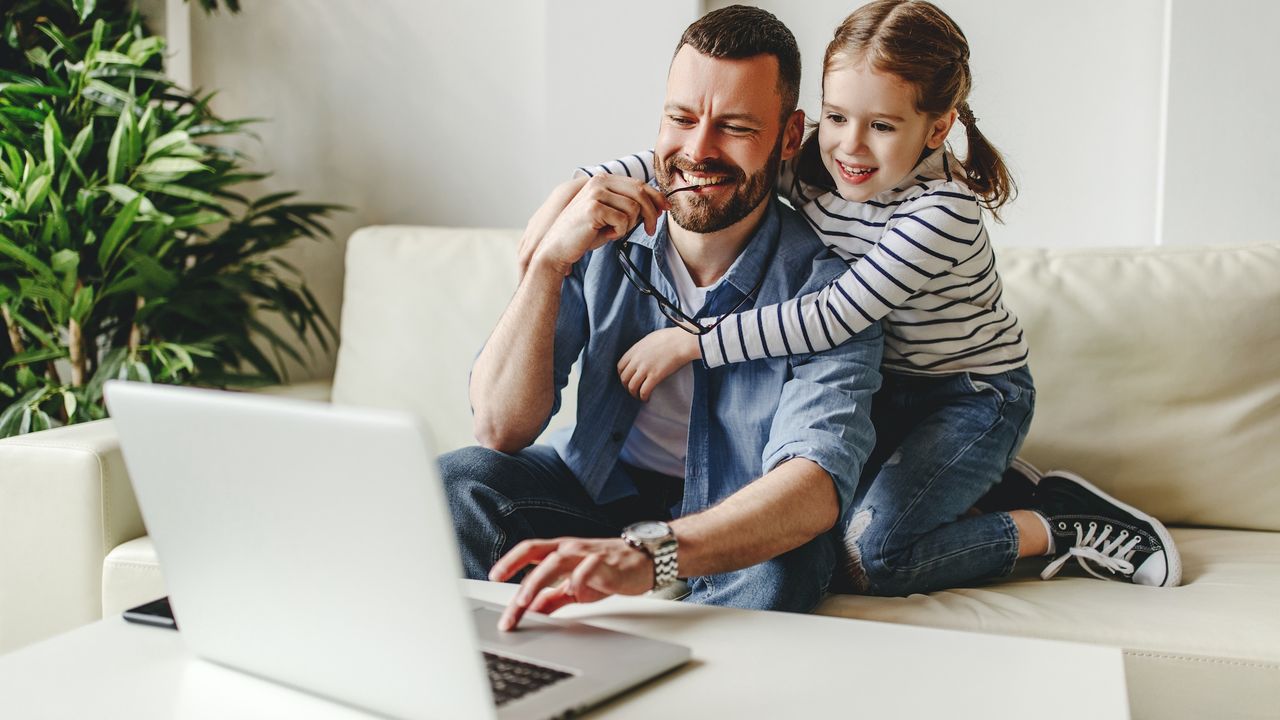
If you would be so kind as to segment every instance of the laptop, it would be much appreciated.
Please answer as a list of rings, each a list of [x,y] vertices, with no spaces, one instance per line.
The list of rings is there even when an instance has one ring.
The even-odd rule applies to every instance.
[[[514,633],[495,629],[502,608],[465,597],[455,535],[427,432],[414,414],[239,393],[113,381],[104,388],[138,502],[164,572],[170,599],[187,646],[200,658],[364,709],[396,718],[540,718],[561,716],[583,710],[687,662],[689,648],[531,614]]]

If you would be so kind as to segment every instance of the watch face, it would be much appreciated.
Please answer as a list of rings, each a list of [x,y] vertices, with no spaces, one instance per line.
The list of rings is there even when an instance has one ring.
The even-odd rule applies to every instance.
[[[631,535],[641,541],[651,541],[663,539],[668,536],[668,529],[666,524],[659,522],[649,521],[635,524],[629,530]]]

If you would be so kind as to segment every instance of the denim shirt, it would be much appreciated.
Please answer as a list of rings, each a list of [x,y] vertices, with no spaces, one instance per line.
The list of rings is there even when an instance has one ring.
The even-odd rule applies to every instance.
[[[695,362],[682,515],[709,508],[790,458],[807,458],[824,468],[835,481],[842,520],[851,503],[863,465],[873,446],[874,434],[869,413],[872,396],[879,385],[883,337],[878,323],[825,353],[756,360],[710,369]],[[637,492],[617,460],[641,405],[622,385],[616,366],[623,353],[652,331],[671,326],[652,298],[641,294],[625,277],[612,242],[580,259],[564,282],[554,345],[555,415],[572,366],[580,362],[576,424],[551,435],[550,443],[596,502],[606,503]],[[756,300],[748,300],[741,309],[777,303],[820,288],[847,270],[845,263],[825,248],[799,214],[774,199],[756,231],[724,277],[710,291],[699,317],[715,317],[734,308],[760,282]],[[640,226],[630,235],[632,261],[668,299],[677,297],[664,254],[670,236],[664,214],[653,237]]]

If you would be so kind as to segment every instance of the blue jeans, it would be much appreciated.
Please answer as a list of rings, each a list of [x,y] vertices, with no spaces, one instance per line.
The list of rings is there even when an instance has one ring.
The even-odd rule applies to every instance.
[[[1031,374],[1025,367],[995,375],[961,373],[944,376],[916,376],[885,372],[883,385],[873,400],[872,415],[878,442],[865,468],[845,534],[853,583],[858,591],[880,596],[900,596],[952,587],[1010,573],[1018,554],[1018,533],[1012,518],[1004,512],[973,516],[966,513],[1000,479],[1021,446],[1033,416],[1035,393]]]
[[[486,580],[489,569],[518,542],[526,539],[563,537],[618,537],[624,527],[639,520],[668,519],[682,506],[683,484],[682,480],[627,467],[641,493],[604,505],[596,505],[552,447],[534,446],[510,455],[480,447],[468,447],[440,456],[441,473],[455,526],[466,577]],[[756,609],[809,612],[824,596],[838,558],[838,532],[832,531],[794,550],[763,563],[729,573],[687,579],[691,592],[686,599],[695,603]]]

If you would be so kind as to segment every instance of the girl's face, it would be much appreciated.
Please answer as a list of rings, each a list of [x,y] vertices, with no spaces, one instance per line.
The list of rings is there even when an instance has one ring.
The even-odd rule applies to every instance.
[[[819,145],[824,165],[835,181],[838,193],[847,200],[861,202],[901,184],[917,163],[926,147],[936,149],[943,144],[956,116],[954,109],[935,119],[915,110],[915,88],[896,76],[875,71],[864,62],[838,62],[824,74],[822,114],[819,125]]]

